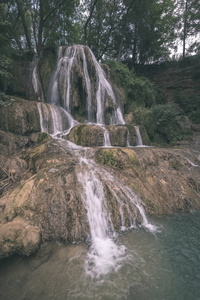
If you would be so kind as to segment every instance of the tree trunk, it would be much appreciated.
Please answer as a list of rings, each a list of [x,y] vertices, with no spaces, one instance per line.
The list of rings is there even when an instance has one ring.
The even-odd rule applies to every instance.
[[[99,0],[94,0],[94,2],[91,8],[89,16],[87,20],[86,21],[84,28],[84,43],[86,46],[87,42],[87,27],[89,23],[91,20],[93,13],[95,7],[98,1]]]
[[[185,57],[186,47],[187,30],[187,21],[188,5],[188,0],[186,0],[185,6],[184,17],[184,24],[183,39],[183,57]]]
[[[27,21],[26,23],[25,12],[23,10],[21,1],[20,0],[16,0],[17,5],[19,13],[21,17],[24,30],[25,36],[27,41],[28,49],[31,50],[32,50],[31,38],[29,33],[28,26]]]
[[[133,66],[136,64],[137,60],[137,21],[134,26],[135,26],[134,28],[134,32],[133,45],[132,58],[132,62]]]

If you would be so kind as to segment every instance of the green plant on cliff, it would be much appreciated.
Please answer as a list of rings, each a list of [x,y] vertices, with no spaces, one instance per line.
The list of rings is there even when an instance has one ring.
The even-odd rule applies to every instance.
[[[11,106],[15,100],[14,99],[9,97],[10,96],[5,95],[4,92],[0,91],[0,106]]]
[[[180,93],[176,93],[174,96],[174,102],[178,104],[182,109],[186,115],[190,118],[191,121],[197,124],[200,124],[200,97],[194,94],[186,95]]]
[[[146,107],[150,107],[155,103],[156,99],[156,94],[152,85],[147,78],[143,77],[137,77],[133,69],[130,71],[126,65],[121,62],[111,61],[106,61],[106,62],[113,72],[113,75],[115,83],[119,86],[125,89],[126,97],[125,113],[135,110],[135,107],[141,106]]]
[[[148,134],[151,140],[152,141],[156,143],[166,144],[167,143],[172,143],[182,139],[183,135],[183,131],[179,123],[178,119],[181,113],[180,109],[177,105],[173,104],[164,104],[162,105],[156,105],[151,108],[147,113],[145,116],[144,121],[145,126]]]
[[[111,150],[106,150],[102,152],[101,155],[98,156],[98,161],[100,164],[104,164],[110,166],[115,166],[116,164],[116,158],[114,152]]]

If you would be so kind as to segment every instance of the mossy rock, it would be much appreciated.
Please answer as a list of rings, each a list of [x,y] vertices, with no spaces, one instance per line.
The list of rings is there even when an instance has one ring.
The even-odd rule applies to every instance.
[[[80,124],[73,128],[72,129],[68,136],[68,139],[72,142],[78,145],[89,147],[102,146],[103,146],[104,140],[104,131],[102,127],[93,125],[88,125]]]
[[[0,106],[0,129],[7,132],[11,132],[17,135],[29,135],[34,132],[39,132],[40,130],[40,119],[36,101],[29,101],[19,98],[13,97],[14,101],[10,106]]]
[[[126,147],[127,145],[128,130],[126,126],[116,125],[118,126],[111,125],[107,126],[107,127],[109,131],[111,144],[113,146]]]
[[[133,168],[138,169],[139,167],[139,161],[135,152],[131,149],[125,148],[121,149],[119,148],[115,149],[111,148],[113,149],[99,149],[96,153],[96,161],[101,164],[108,166],[114,167],[122,169]]]

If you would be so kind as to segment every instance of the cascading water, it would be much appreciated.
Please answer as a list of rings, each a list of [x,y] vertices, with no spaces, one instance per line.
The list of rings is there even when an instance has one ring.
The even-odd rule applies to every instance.
[[[127,136],[126,147],[130,147],[130,133],[128,129]]]
[[[108,198],[105,193],[105,189],[109,191],[109,201],[113,201],[117,204],[118,210],[117,217],[121,231],[128,227],[131,228],[136,227],[137,222],[152,232],[156,230],[154,226],[148,223],[143,207],[143,203],[131,189],[121,184],[118,179],[113,177],[102,167],[94,162],[91,158],[91,149],[87,149],[76,145],[68,141],[57,139],[61,144],[65,148],[78,158],[80,162],[80,171],[77,175],[77,181],[82,187],[83,193],[81,193],[82,200],[85,205],[87,211],[88,221],[90,228],[91,247],[89,251],[86,266],[87,273],[94,277],[98,277],[111,271],[116,270],[121,266],[123,261],[128,259],[125,253],[125,247],[121,245],[117,245],[114,240],[116,235],[112,219],[114,218],[109,209]],[[71,84],[72,70],[76,60],[81,58],[83,66],[84,78],[87,97],[87,105],[86,107],[88,119],[92,119],[93,111],[93,95],[85,51],[85,47],[77,45],[72,47],[64,48],[59,48],[59,51],[56,70],[52,78],[51,98],[50,102],[58,105],[38,103],[38,108],[40,119],[41,131],[49,133],[54,137],[62,132],[66,132],[79,123],[72,117],[71,110],[71,97],[72,89]],[[97,112],[96,125],[104,129],[104,146],[108,147],[111,146],[109,133],[104,124],[105,107],[104,109],[106,95],[112,99],[114,109],[110,119],[111,124],[125,124],[121,110],[117,103],[111,86],[107,80],[102,69],[91,51],[86,48],[92,59],[96,73],[98,87],[96,92]],[[64,102],[64,108],[58,107],[60,94]],[[130,142],[127,142],[128,147]],[[62,92],[60,91],[62,85]]]
[[[113,106],[112,111],[110,118],[110,124],[119,124],[124,125],[125,123],[121,109],[117,102],[111,85],[106,78],[105,74],[99,63],[97,61],[94,55],[89,48],[79,45],[68,47],[60,47],[58,51],[58,56],[56,69],[53,76],[51,81],[50,92],[50,102],[54,104],[59,104],[60,98],[62,98],[63,105],[69,114],[72,112],[73,100],[73,86],[72,79],[73,69],[82,64],[81,74],[86,96],[86,103],[85,109],[88,121],[89,122],[94,121],[95,108],[96,106],[96,123],[101,124],[105,124],[105,101],[107,97],[111,101]],[[93,67],[95,71],[95,76],[89,72],[88,60],[92,61]],[[95,78],[97,86],[96,93],[94,88],[91,87],[91,82],[93,77]]]
[[[94,171],[90,169],[91,166],[86,159],[82,163],[86,164],[88,169],[86,172],[81,172],[78,177],[83,187],[85,196],[82,195],[85,201],[85,206],[86,206],[91,235],[91,248],[88,254],[88,258],[86,262],[86,269],[87,273],[93,277],[98,277],[103,274],[106,274],[113,269],[117,270],[121,263],[124,258],[125,250],[125,246],[118,246],[113,240],[114,232],[111,220],[106,205],[104,194],[103,186]]]
[[[115,107],[115,109],[111,118],[111,124],[116,125],[116,124],[120,124],[124,125],[125,123],[120,107],[117,105],[115,96],[112,87],[108,81],[107,80],[104,72],[100,65],[97,61],[94,55],[91,50],[90,51],[93,61],[98,79],[99,84],[98,85],[98,89],[96,94],[97,102],[97,123],[104,124],[104,108],[105,94],[107,93],[111,98],[114,103]]]
[[[141,134],[140,133],[139,126],[134,126],[136,131],[137,142],[137,146],[144,146],[142,140]]]
[[[78,122],[72,118],[72,116],[66,111],[61,107],[57,107],[56,105],[47,104],[43,103],[37,103],[39,113],[40,117],[40,121],[41,131],[51,134],[55,136],[61,133],[68,133],[71,129],[72,128],[78,124]]]
[[[87,212],[91,235],[91,246],[86,263],[86,272],[93,277],[98,277],[111,271],[112,270],[118,270],[122,265],[124,260],[130,259],[128,258],[125,252],[125,247],[122,245],[118,245],[113,241],[116,235],[112,221],[112,217],[109,212],[107,201],[108,201],[105,196],[104,190],[105,184],[108,188],[113,198],[117,201],[119,210],[121,230],[125,230],[125,218],[124,213],[128,214],[130,228],[136,227],[135,221],[132,214],[134,210],[135,214],[140,213],[141,219],[141,225],[153,233],[156,229],[156,226],[149,224],[145,215],[141,200],[130,188],[123,186],[120,182],[92,160],[85,158],[80,158],[81,171],[78,175],[78,180],[82,185],[84,192],[82,196]],[[102,178],[104,179],[102,184]]]
[[[111,147],[110,136],[108,130],[104,128],[104,146],[107,147]]]
[[[58,55],[57,62],[56,71],[55,71],[51,80],[50,87],[50,93],[49,91],[50,97],[50,102],[51,104],[55,104],[57,103],[59,98],[58,85],[58,75],[60,68],[62,60],[61,61],[62,53],[62,47],[59,47],[58,51]]]

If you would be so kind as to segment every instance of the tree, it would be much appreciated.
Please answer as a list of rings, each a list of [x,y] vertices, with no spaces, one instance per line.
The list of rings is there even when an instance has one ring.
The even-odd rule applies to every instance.
[[[141,64],[154,61],[164,57],[166,58],[169,54],[169,44],[173,43],[174,35],[174,29],[175,20],[173,17],[173,12],[174,6],[172,0],[137,0],[133,1],[129,0],[124,0],[124,4],[126,8],[126,13],[125,20],[122,25],[122,36],[124,41],[123,44],[124,51],[121,51],[121,55],[122,59],[124,59],[132,57],[132,64],[140,63]],[[117,47],[120,49],[121,45]]]
[[[198,52],[200,47],[200,43],[198,37],[200,33],[200,2],[197,0],[177,0],[176,3],[177,8],[176,12],[179,23],[178,29],[179,33],[178,37],[179,37],[182,42],[182,53],[183,57],[185,57],[187,53]]]
[[[87,16],[85,20],[84,31],[84,43],[90,47],[99,61],[105,54],[107,54],[112,50],[113,46],[113,35],[114,27],[117,26],[117,18],[119,14],[119,0],[85,0],[84,5],[85,11],[83,11]]]
[[[5,13],[6,15],[7,8],[5,3],[0,3],[0,90],[5,91],[9,82],[12,77],[11,70],[12,63],[11,56],[11,42],[9,34],[9,29],[10,25],[9,21],[5,18]]]
[[[79,3],[79,0],[53,0],[49,1],[45,0],[10,0],[8,1],[0,0],[4,2],[4,13],[3,18],[8,21],[9,24],[7,33],[11,41],[15,41],[14,47],[17,46],[18,50],[23,51],[23,50],[36,51],[39,56],[46,46],[52,46],[61,43],[64,39],[67,43],[70,39],[73,40],[72,35],[75,36],[74,32],[77,31],[77,25],[75,19],[76,9]]]
[[[109,57],[119,60],[129,60],[132,56],[132,64],[149,62],[165,58],[169,56],[169,47],[171,47],[175,37],[174,32],[175,22],[176,20],[173,15],[174,7],[174,0],[114,0],[110,1],[96,0],[84,0],[83,16],[86,12],[84,31],[84,41],[93,51],[98,58]]]

